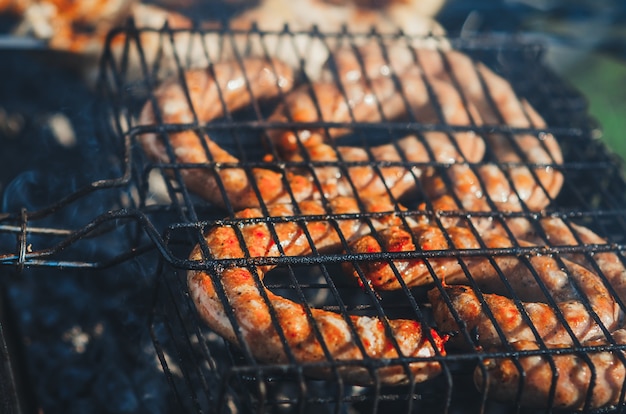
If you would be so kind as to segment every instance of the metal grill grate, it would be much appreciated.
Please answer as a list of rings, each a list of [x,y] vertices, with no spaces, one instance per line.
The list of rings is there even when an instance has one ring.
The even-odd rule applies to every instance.
[[[321,184],[315,173],[322,167],[369,167],[379,174],[387,167],[432,168],[443,173],[452,165],[438,162],[380,161],[319,161],[267,162],[260,144],[271,130],[303,127],[294,122],[276,124],[267,118],[275,106],[255,101],[249,108],[206,124],[201,121],[183,124],[138,125],[137,117],[146,101],[157,102],[153,90],[167,78],[178,76],[181,83],[184,70],[222,60],[226,54],[240,64],[247,55],[278,56],[296,66],[300,84],[311,84],[322,59],[313,54],[372,41],[380,45],[411,40],[402,35],[292,32],[287,28],[278,33],[190,30],[138,30],[131,25],[111,35],[102,63],[100,93],[106,98],[101,113],[114,121],[103,129],[103,141],[109,144],[121,178],[100,181],[34,216],[45,218],[97,190],[111,188],[120,195],[119,207],[78,229],[32,228],[27,215],[4,217],[1,231],[17,237],[17,252],[0,256],[3,264],[63,267],[109,267],[156,247],[162,255],[151,323],[154,345],[172,392],[172,409],[201,412],[440,412],[495,412],[524,411],[519,394],[506,404],[488,400],[486,390],[473,387],[472,373],[475,366],[485,367],[490,358],[512,358],[516,362],[528,355],[576,355],[587,365],[594,351],[625,348],[621,345],[576,345],[565,348],[519,351],[509,346],[495,351],[478,349],[451,350],[444,356],[339,361],[329,358],[321,362],[268,364],[256,358],[240,332],[237,337],[242,346],[234,346],[205,326],[190,299],[186,279],[187,270],[204,270],[217,279],[225,267],[277,266],[262,282],[270,291],[303,304],[309,318],[316,307],[344,315],[353,314],[417,320],[425,325],[433,325],[433,313],[426,294],[429,288],[403,286],[398,291],[375,291],[364,282],[362,265],[376,261],[388,262],[424,259],[427,264],[439,258],[485,257],[496,267],[495,258],[517,256],[537,279],[529,260],[538,255],[549,255],[561,262],[564,254],[583,254],[595,272],[603,273],[592,257],[602,252],[616,252],[621,261],[625,229],[622,167],[594,137],[599,131],[587,114],[585,99],[541,63],[542,46],[496,35],[467,39],[444,39],[455,48],[488,65],[511,83],[518,96],[525,97],[546,121],[548,128],[514,128],[498,126],[462,126],[404,121],[331,123],[314,121],[306,126],[325,129],[348,127],[355,132],[343,141],[330,143],[336,154],[340,145],[364,145],[371,157],[371,146],[395,141],[409,132],[420,136],[432,130],[451,134],[469,130],[481,134],[500,132],[511,142],[514,133],[553,134],[560,144],[565,162],[552,166],[564,175],[564,187],[544,212],[515,212],[451,210],[434,212],[416,174],[417,193],[401,200],[409,209],[401,212],[397,203],[391,211],[365,212],[364,200],[359,200],[360,213],[297,215],[266,218],[239,218],[229,201],[226,186],[217,180],[226,208],[221,208],[197,197],[182,178],[187,170],[202,168],[214,171],[237,169],[267,168],[280,173],[284,179],[290,171],[308,170],[318,188]],[[336,230],[345,221],[358,218],[376,234],[373,222],[379,218],[400,217],[403,225],[422,216],[434,221],[450,241],[443,221],[457,217],[478,235],[471,219],[486,217],[505,226],[508,218],[525,217],[543,240],[540,247],[515,244],[511,247],[455,249],[370,253],[353,252],[344,236],[339,235],[341,249],[302,256],[253,257],[245,246],[242,258],[194,261],[188,259],[191,248],[200,242],[204,257],[211,257],[202,233],[218,225],[240,228],[251,222],[266,223],[275,242],[281,239],[274,229],[281,223],[297,222],[306,235],[306,223],[330,223]],[[170,145],[168,162],[149,160],[138,143],[147,134],[157,134],[168,144],[168,133],[195,130],[199,143],[205,133],[242,161],[235,163],[178,163]],[[408,374],[409,364],[423,360],[440,361],[443,374],[425,383],[391,387],[381,384],[375,369],[385,365],[399,365]],[[541,232],[541,219],[560,217],[566,225],[581,224],[607,239],[611,244],[554,245]],[[83,260],[72,255],[73,248],[86,238],[129,239],[115,253]],[[375,385],[365,387],[350,385],[338,372],[345,366],[365,367]],[[476,336],[457,315],[455,338],[473,344]],[[44,237],[47,248],[29,252],[28,245],[34,234]],[[342,263],[354,264],[363,286],[341,271]],[[311,369],[326,369],[330,377],[320,381],[309,374]],[[461,162],[474,170],[494,161],[489,156],[477,163]],[[227,317],[237,325],[235,311],[227,309]],[[223,304],[227,295],[215,283]],[[268,146],[275,159],[279,157],[276,147]],[[592,401],[590,392],[583,407],[587,409]],[[436,277],[434,286],[443,289],[442,281]],[[320,198],[327,209],[332,199]],[[421,202],[427,202],[426,210],[416,209]],[[513,289],[511,295],[519,306],[520,300]],[[556,304],[544,285],[551,306]],[[270,208],[260,200],[261,210]],[[548,405],[555,399],[552,389]],[[518,165],[506,162],[502,168]]]
[[[411,209],[376,213],[362,211],[356,214],[328,214],[250,219],[237,218],[224,184],[217,182],[226,204],[226,211],[197,198],[182,178],[185,170],[200,167],[215,171],[242,167],[251,176],[252,168],[269,168],[285,176],[297,167],[310,172],[317,186],[321,185],[314,172],[321,167],[337,167],[345,173],[349,167],[366,166],[379,172],[387,166],[432,167],[444,172],[451,165],[433,162],[418,164],[402,160],[395,162],[336,162],[330,161],[266,162],[258,139],[271,129],[303,127],[295,122],[277,125],[268,120],[267,106],[255,101],[245,113],[227,114],[223,119],[204,124],[194,112],[194,124],[178,125],[135,126],[132,121],[145,100],[156,102],[151,92],[163,79],[198,64],[192,60],[200,54],[208,63],[235,47],[234,58],[240,65],[247,54],[292,53],[299,64],[301,83],[312,82],[306,54],[316,45],[328,50],[344,45],[357,45],[367,40],[381,44],[407,39],[400,35],[393,39],[374,33],[362,36],[345,33],[330,35],[314,31],[305,35],[310,43],[302,47],[302,33],[218,32],[182,32],[167,29],[149,34],[158,39],[158,52],[145,53],[147,31],[130,31],[122,58],[109,54],[103,64],[113,83],[105,83],[108,93],[123,104],[119,108],[132,125],[125,133],[136,143],[145,133],[158,133],[167,144],[167,133],[194,129],[200,142],[205,133],[240,159],[238,163],[207,162],[198,164],[178,163],[171,146],[169,162],[151,162],[138,150],[135,176],[139,185],[140,205],[155,204],[154,208],[176,213],[177,223],[168,225],[164,239],[166,249],[172,252],[163,265],[155,306],[152,327],[156,348],[178,405],[192,411],[245,412],[251,410],[263,412],[342,412],[347,411],[381,412],[392,409],[406,412],[437,411],[458,412],[521,409],[520,394],[508,404],[495,403],[470,384],[473,366],[485,366],[487,359],[534,355],[577,354],[588,365],[593,351],[606,350],[606,346],[573,346],[566,348],[519,351],[507,346],[495,351],[474,350],[450,351],[448,355],[430,357],[442,363],[442,376],[423,384],[397,387],[348,385],[337,372],[342,365],[364,366],[375,380],[381,361],[367,357],[362,361],[338,361],[331,358],[324,362],[267,364],[253,357],[254,343],[247,343],[241,333],[236,336],[242,347],[235,347],[205,327],[187,295],[186,270],[206,270],[217,282],[223,269],[232,266],[252,268],[266,265],[279,267],[262,282],[273,292],[305,304],[310,318],[312,308],[321,308],[344,314],[361,314],[414,319],[432,325],[432,316],[424,288],[406,288],[393,292],[376,292],[365,284],[360,289],[353,280],[342,275],[338,265],[349,261],[357,267],[366,262],[449,257],[487,257],[495,267],[494,257],[518,256],[537,278],[529,258],[539,255],[559,256],[579,252],[589,259],[599,252],[620,252],[624,227],[622,203],[623,185],[620,166],[593,137],[598,131],[586,114],[585,99],[541,64],[541,46],[499,36],[449,40],[453,47],[492,67],[512,84],[518,95],[527,99],[547,121],[548,128],[526,130],[506,127],[468,127],[412,122],[389,122],[311,123],[308,128],[353,128],[353,140],[369,149],[375,144],[389,142],[407,133],[423,134],[428,131],[457,132],[470,129],[480,133],[499,131],[512,139],[512,133],[554,133],[563,150],[565,163],[551,166],[562,172],[565,178],[563,189],[544,212],[486,212],[414,210],[419,202],[429,201],[422,191],[412,198],[401,200]],[[345,238],[340,235],[341,245],[349,252],[316,253],[305,256],[252,257],[247,245],[241,258],[213,260],[201,234],[216,225],[237,228],[253,222],[266,223],[277,244],[276,224],[296,221],[306,233],[305,223],[328,222],[337,230],[343,221],[357,218],[374,230],[372,220],[388,215],[400,216],[407,227],[407,219],[425,215],[442,227],[442,219],[457,217],[467,224],[471,216],[486,216],[503,224],[511,217],[527,218],[539,233],[541,219],[553,216],[591,228],[615,244],[599,245],[551,245],[546,238],[541,246],[519,246],[496,249],[486,248],[454,250],[368,253],[352,253]],[[199,241],[206,261],[187,261],[188,248]],[[324,382],[307,376],[310,368],[328,368],[332,374]],[[142,68],[139,82],[129,81],[132,74],[130,62],[136,53]],[[167,193],[154,203],[153,187],[156,176]],[[421,359],[402,357],[382,364],[400,364],[407,373],[409,364]],[[462,329],[454,334],[472,344],[474,332]],[[237,324],[233,309],[225,310],[232,323]],[[493,159],[467,164],[476,169]],[[224,304],[228,301],[223,286],[219,295]],[[283,334],[282,344],[289,356],[288,343]],[[178,41],[183,35],[187,46],[183,49]],[[278,159],[278,150],[270,146],[269,151]],[[590,392],[582,408],[590,407]],[[269,207],[260,200],[261,208],[267,213]],[[270,44],[282,43],[275,51]],[[510,294],[520,303],[514,289]],[[464,326],[458,315],[457,326]],[[272,312],[274,325],[278,316]],[[443,287],[437,278],[434,285]]]

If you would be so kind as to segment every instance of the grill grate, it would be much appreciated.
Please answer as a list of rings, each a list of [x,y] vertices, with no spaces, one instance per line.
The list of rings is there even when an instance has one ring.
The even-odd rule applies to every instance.
[[[268,364],[256,359],[240,333],[238,337],[242,347],[232,345],[205,326],[190,299],[186,279],[187,270],[203,270],[215,277],[226,267],[276,266],[262,282],[272,292],[306,305],[308,316],[315,307],[339,313],[413,319],[432,326],[434,317],[426,295],[428,289],[403,287],[396,291],[374,291],[363,279],[363,265],[375,261],[389,262],[423,259],[433,274],[433,259],[487,257],[496,269],[495,258],[516,256],[532,271],[531,257],[551,255],[563,266],[562,255],[581,254],[590,262],[601,252],[616,252],[621,260],[626,224],[624,220],[624,182],[621,165],[595,137],[599,131],[587,114],[585,99],[541,63],[542,47],[520,39],[495,35],[464,39],[444,39],[457,49],[488,65],[511,83],[518,95],[526,98],[550,126],[540,129],[422,124],[415,121],[356,122],[344,123],[312,122],[307,127],[328,129],[348,127],[355,133],[332,146],[337,154],[338,145],[364,145],[371,157],[371,146],[391,142],[408,133],[474,131],[478,134],[500,132],[511,140],[514,133],[553,134],[561,146],[565,162],[551,166],[564,174],[563,189],[544,212],[477,212],[460,209],[434,212],[416,174],[417,194],[401,200],[409,209],[402,212],[397,205],[389,212],[365,212],[364,200],[359,200],[360,213],[334,214],[327,209],[331,200],[321,197],[327,212],[317,215],[295,215],[266,218],[240,218],[229,201],[224,184],[217,182],[226,206],[222,209],[198,197],[182,179],[185,172],[198,167],[214,170],[268,168],[283,175],[296,170],[310,171],[318,188],[321,183],[314,173],[323,167],[368,167],[379,173],[389,167],[449,169],[451,164],[433,162],[385,161],[317,161],[267,162],[258,140],[274,129],[303,127],[297,122],[277,123],[267,120],[273,105],[254,102],[252,107],[207,124],[197,121],[185,124],[138,125],[137,117],[146,101],[155,102],[154,88],[171,75],[182,77],[184,69],[218,61],[230,52],[240,62],[248,54],[277,55],[298,65],[300,83],[312,83],[317,52],[371,41],[383,45],[411,40],[401,34],[396,35],[306,32],[298,34],[287,29],[278,33],[160,29],[136,29],[131,25],[111,35],[102,63],[100,93],[106,98],[101,113],[114,121],[103,128],[103,140],[109,145],[119,178],[98,181],[45,210],[2,218],[2,232],[16,237],[17,251],[0,255],[3,265],[100,268],[114,266],[156,248],[161,255],[150,326],[155,348],[172,392],[172,411],[209,412],[416,412],[495,412],[524,411],[518,394],[509,405],[492,401],[472,384],[473,367],[485,367],[488,359],[513,357],[514,362],[527,355],[577,355],[587,365],[593,352],[626,348],[622,345],[576,345],[567,348],[520,351],[509,346],[496,351],[471,349],[426,358],[402,357],[387,362],[366,357],[363,361],[338,361]],[[278,224],[295,222],[306,232],[306,223],[329,222],[337,230],[346,220],[359,219],[375,233],[373,221],[389,216],[400,217],[404,227],[413,219],[425,216],[445,231],[444,220],[457,218],[479,235],[471,220],[483,216],[506,226],[507,218],[526,218],[544,241],[540,247],[515,244],[511,247],[432,250],[399,252],[353,253],[345,237],[339,237],[343,250],[299,256],[252,257],[247,247],[243,258],[195,261],[188,259],[190,249],[199,242],[206,258],[210,254],[202,233],[215,226],[239,228],[248,223],[266,223],[275,242],[280,239],[275,230]],[[167,144],[167,133],[194,130],[199,138],[208,135],[242,161],[235,163],[177,163],[170,145],[168,162],[149,161],[138,143],[147,133],[159,134]],[[44,219],[80,200],[89,200],[92,193],[111,190],[120,195],[116,209],[77,229],[34,227],[30,219]],[[399,365],[408,373],[410,363],[425,360],[440,361],[443,373],[429,382],[388,388],[376,380],[375,369],[386,364]],[[568,225],[584,225],[608,240],[611,244],[552,245],[541,231],[541,219],[557,217]],[[84,239],[128,240],[114,252],[84,260],[72,253]],[[376,385],[365,387],[348,384],[338,373],[342,366],[363,366],[374,379]],[[354,263],[363,286],[341,272],[341,263]],[[308,375],[311,368],[328,369],[329,378],[321,381]],[[454,335],[472,345],[476,333],[464,328]],[[45,249],[28,251],[33,237],[44,240]],[[463,163],[474,169],[494,160]],[[275,160],[279,157],[276,147],[268,146]],[[431,208],[415,209],[423,201]],[[442,282],[436,277],[434,285],[442,289]],[[519,307],[520,300],[513,289],[512,294]],[[234,310],[225,311],[234,322]],[[219,299],[227,301],[223,288]],[[456,324],[464,326],[457,314]],[[270,208],[261,201],[261,210]],[[602,273],[597,264],[592,270]],[[517,166],[506,162],[502,167]]]

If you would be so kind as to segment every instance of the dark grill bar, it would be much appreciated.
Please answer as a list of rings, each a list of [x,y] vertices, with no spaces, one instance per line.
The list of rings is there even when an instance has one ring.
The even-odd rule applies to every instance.
[[[301,32],[257,32],[136,29],[132,24],[110,35],[110,46],[103,56],[99,92],[103,99],[99,112],[100,138],[112,167],[102,180],[98,180],[42,210],[0,216],[0,237],[11,249],[0,252],[0,264],[21,269],[31,268],[82,269],[107,274],[118,270],[139,275],[149,287],[145,318],[167,392],[166,400],[170,411],[242,413],[249,412],[409,412],[534,412],[522,406],[523,383],[510,402],[497,402],[488,397],[487,385],[474,386],[474,366],[485,376],[492,361],[510,361],[522,372],[522,363],[533,355],[548,358],[553,379],[561,356],[576,356],[595,379],[598,375],[591,358],[607,350],[625,365],[624,346],[611,339],[602,344],[588,344],[575,340],[572,346],[557,349],[540,343],[537,349],[517,349],[506,341],[498,350],[482,349],[475,334],[458,314],[452,316],[459,330],[441,333],[466,346],[435,355],[386,359],[337,360],[332,357],[318,325],[313,331],[327,357],[323,361],[298,363],[266,291],[302,304],[309,322],[317,308],[343,315],[378,316],[389,333],[389,319],[406,318],[437,328],[426,291],[437,288],[449,309],[453,305],[435,268],[437,259],[453,258],[468,277],[468,283],[501,339],[506,337],[465,260],[484,257],[502,280],[526,324],[539,336],[519,297],[496,262],[497,258],[516,257],[527,268],[554,310],[558,304],[530,261],[535,257],[552,256],[563,270],[566,255],[581,255],[608,286],[608,279],[594,257],[602,253],[615,253],[623,265],[625,184],[621,166],[594,137],[597,127],[587,113],[586,101],[580,94],[542,64],[542,46],[525,40],[497,35],[444,39],[457,49],[480,61],[510,82],[518,95],[528,100],[549,125],[545,128],[433,124],[422,124],[411,118],[407,121],[278,123],[267,119],[276,103],[264,104],[254,101],[252,108],[232,113],[226,108],[222,119],[205,124],[193,108],[194,123],[167,124],[156,114],[157,125],[140,125],[136,120],[146,102],[158,103],[153,90],[172,75],[182,81],[185,70],[226,52],[230,44],[237,47],[233,60],[240,64],[248,54],[272,55],[271,38],[283,38],[281,54],[291,53],[299,63],[297,74],[300,84],[313,85],[307,70],[307,51],[299,42],[305,36],[326,51],[347,45],[355,48],[368,40],[382,46],[412,40],[402,35]],[[544,211],[471,211],[460,208],[436,212],[415,171],[435,170],[441,174],[448,193],[453,194],[451,179],[445,173],[454,165],[466,165],[473,171],[496,161],[489,146],[482,162],[410,162],[402,151],[400,161],[375,161],[371,150],[377,144],[396,143],[403,135],[414,134],[433,155],[423,135],[436,130],[453,137],[455,133],[472,131],[479,135],[499,133],[515,148],[515,134],[554,134],[563,152],[564,163],[500,162],[511,184],[510,169],[527,165],[537,181],[536,169],[549,167],[564,174],[563,188]],[[216,172],[243,168],[251,178],[256,167],[281,173],[291,200],[297,199],[286,176],[292,171],[307,171],[318,190],[322,188],[319,170],[336,167],[346,178],[354,167],[368,167],[381,179],[385,168],[402,167],[412,172],[417,191],[396,202],[392,211],[366,211],[365,200],[357,200],[361,212],[333,214],[327,196],[319,196],[326,213],[311,215],[295,214],[277,217],[237,217],[225,184],[217,179],[225,208],[214,205],[195,194],[184,180],[185,172],[200,168]],[[230,301],[220,278],[225,268],[256,269],[261,266],[276,267],[262,280],[258,270],[251,270],[281,340],[288,362],[268,363],[255,357],[239,326],[235,331],[237,346],[210,330],[197,312],[189,293],[187,271],[202,270],[210,275],[222,305]],[[344,223],[360,219],[379,242],[383,239],[374,222],[397,216],[406,230],[412,221],[427,219],[441,230],[449,246],[455,246],[444,222],[455,219],[467,227],[479,242],[480,248],[421,249],[408,251],[355,252],[340,229]],[[339,160],[279,161],[279,149],[270,143],[262,147],[269,131],[305,129],[353,129],[351,136],[329,142]],[[245,244],[242,229],[249,224],[265,224],[276,246],[283,242],[276,228],[285,223],[297,223],[314,253],[304,256],[284,255],[255,257]],[[422,260],[435,282],[427,287],[408,287],[397,267],[391,267],[402,288],[395,291],[376,291],[365,278],[365,267],[374,262],[391,263]],[[204,143],[207,162],[179,162],[167,134],[193,130],[200,141],[207,135],[242,161],[218,163]],[[477,219],[491,220],[511,232],[507,219],[526,218],[542,244],[524,245],[511,236],[512,246],[488,248],[475,224]],[[398,365],[408,377],[415,362],[439,362],[442,374],[424,383],[387,387],[380,378],[379,368]],[[244,256],[214,260],[203,234],[217,226],[234,228]],[[111,209],[78,226],[54,226],[54,217],[65,209],[99,200],[102,193],[111,204]],[[317,251],[308,226],[312,223],[328,223],[338,234],[342,249],[328,253]],[[543,219],[559,218],[578,240],[576,244],[554,244],[541,226]],[[170,161],[152,161],[142,150],[140,141],[151,132],[164,141]],[[369,374],[372,386],[353,385],[341,375],[345,367],[362,368]],[[338,148],[343,145],[364,146],[370,160],[344,161]],[[605,244],[584,243],[572,225],[583,225],[609,241]],[[606,336],[611,334],[579,290],[583,305]],[[237,327],[236,310],[225,305],[225,317]],[[340,267],[347,262],[353,265],[356,277],[347,276]],[[190,260],[189,253],[199,243],[202,260]],[[554,410],[556,385],[553,381],[547,407]],[[586,395],[582,411],[591,411],[592,389]],[[556,312],[557,320],[574,336],[561,311]],[[272,206],[259,199],[260,209],[267,213]],[[188,85],[184,86],[188,103],[192,102]],[[625,310],[613,287],[608,289]],[[186,48],[177,43],[181,37],[187,39]],[[254,190],[258,198],[262,191],[255,182]],[[435,343],[434,335],[425,333],[428,341]],[[351,326],[352,337],[358,337],[355,326]],[[618,400],[623,406],[625,387]],[[348,178],[350,189],[359,187]],[[390,346],[400,348],[395,338]],[[365,356],[364,344],[357,344]]]

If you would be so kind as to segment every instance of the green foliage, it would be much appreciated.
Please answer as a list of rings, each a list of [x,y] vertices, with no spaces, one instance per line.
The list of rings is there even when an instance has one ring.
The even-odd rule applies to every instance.
[[[590,55],[584,62],[571,69],[565,76],[586,96],[589,102],[591,115],[598,120],[603,130],[603,138],[608,146],[623,159],[626,160],[626,62],[617,60],[599,55]]]

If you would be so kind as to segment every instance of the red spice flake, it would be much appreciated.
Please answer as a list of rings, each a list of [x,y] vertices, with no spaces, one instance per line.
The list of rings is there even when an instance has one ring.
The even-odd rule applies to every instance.
[[[380,251],[379,247],[373,244],[369,244],[368,246],[367,244],[366,252],[369,253],[376,253],[380,252]]]
[[[511,326],[515,324],[518,320],[519,313],[515,307],[509,306],[510,307],[505,306],[500,309],[498,313],[501,315],[501,319],[502,325],[507,326]]]
[[[405,243],[399,242],[394,240],[393,242],[389,244],[388,249],[388,251],[393,252],[402,251],[404,244]]]
[[[238,242],[239,241],[234,238],[228,237],[221,239],[221,244],[230,246],[234,244],[237,244]]]
[[[434,341],[436,347],[439,352],[443,355],[447,354],[446,353],[444,346],[451,336],[447,334],[440,336],[436,330],[431,328],[430,333]]]
[[[359,277],[357,277],[357,282],[360,288],[364,291],[366,291],[366,285],[363,283],[361,278]],[[372,281],[368,279],[367,282],[367,286],[371,287],[370,288],[370,290],[374,290],[373,288]]]
[[[570,315],[568,315],[568,324],[571,326],[576,326],[585,322],[586,322],[586,318],[587,319],[583,313],[578,313],[576,314],[577,316],[576,317],[572,317],[570,313]],[[549,319],[548,317],[545,318],[545,323],[547,324]]]
[[[384,349],[384,353],[388,353],[395,350],[394,344],[388,339],[385,342]]]

